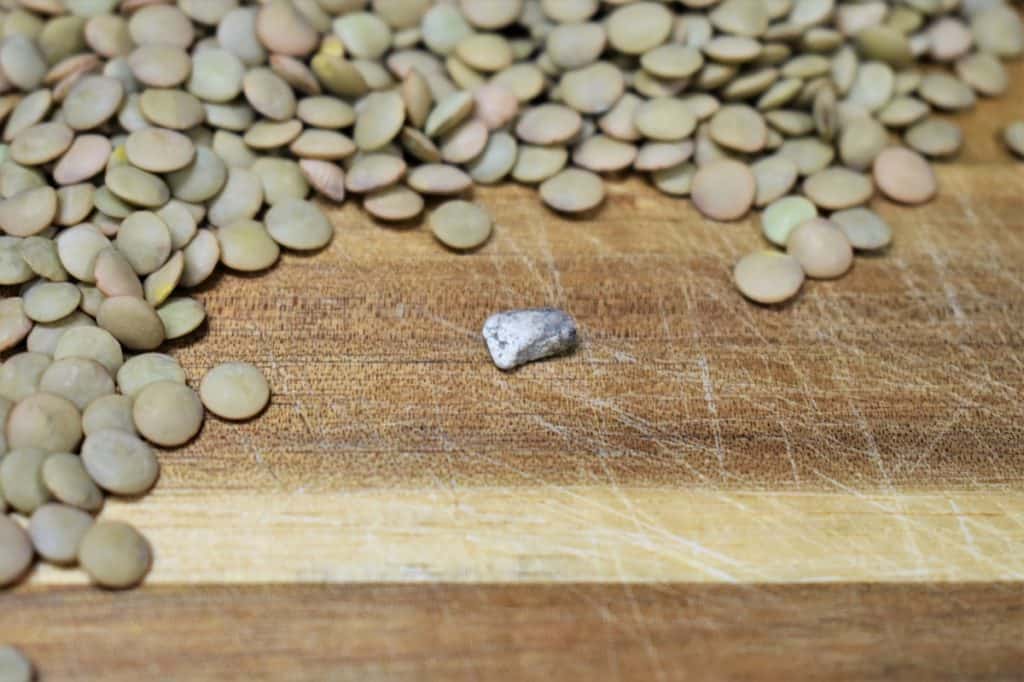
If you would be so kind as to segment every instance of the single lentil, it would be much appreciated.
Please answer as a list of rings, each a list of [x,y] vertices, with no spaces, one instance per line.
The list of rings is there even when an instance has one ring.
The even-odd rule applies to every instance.
[[[232,362],[218,365],[206,373],[200,385],[199,395],[205,407],[218,416],[232,420],[243,420],[252,418],[264,409],[270,398],[270,390],[264,375],[257,367],[247,363]]]

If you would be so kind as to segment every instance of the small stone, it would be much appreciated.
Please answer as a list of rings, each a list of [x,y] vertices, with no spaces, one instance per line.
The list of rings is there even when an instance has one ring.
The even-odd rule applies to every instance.
[[[530,362],[569,352],[577,346],[578,340],[576,323],[572,317],[563,311],[551,308],[506,311],[492,315],[483,326],[483,335],[493,360],[499,369],[510,370]]]

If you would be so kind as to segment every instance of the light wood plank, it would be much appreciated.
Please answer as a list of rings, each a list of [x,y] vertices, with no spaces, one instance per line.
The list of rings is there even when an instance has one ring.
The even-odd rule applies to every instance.
[[[136,522],[154,543],[158,555],[150,584],[297,582],[670,582],[984,581],[1024,579],[1024,495],[991,493],[871,494],[733,492],[660,489],[549,486],[538,488],[467,488],[431,491],[386,489],[325,494],[178,493],[162,488],[144,503],[112,506],[104,514]],[[80,572],[42,568],[33,580],[40,583],[82,583]]]

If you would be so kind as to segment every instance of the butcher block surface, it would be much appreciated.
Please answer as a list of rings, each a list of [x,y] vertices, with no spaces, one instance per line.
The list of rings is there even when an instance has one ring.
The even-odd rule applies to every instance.
[[[198,293],[209,310],[209,325],[172,348],[194,383],[217,362],[237,358],[263,367],[275,393],[261,419],[237,425],[212,418],[187,448],[162,454],[163,477],[143,500],[110,503],[103,515],[136,523],[155,545],[156,563],[145,588],[123,594],[89,588],[77,571],[41,568],[16,590],[0,595],[0,640],[23,647],[47,680],[322,680],[1019,679],[1024,669],[1024,167],[999,146],[995,132],[1012,117],[1024,117],[1024,67],[1016,66],[1014,92],[963,117],[969,142],[959,160],[939,166],[941,197],[925,207],[874,206],[895,226],[895,243],[886,255],[858,258],[851,274],[837,282],[808,282],[796,301],[777,309],[742,301],[729,279],[739,256],[763,245],[756,217],[732,224],[707,223],[687,203],[664,198],[642,180],[611,180],[603,209],[578,219],[563,219],[542,207],[531,189],[509,186],[475,192],[497,219],[493,239],[478,252],[462,256],[443,249],[422,224],[386,229],[370,222],[352,200],[332,213],[337,237],[323,253],[286,257],[263,276],[219,275]],[[555,305],[576,316],[583,341],[576,354],[502,374],[490,362],[479,331],[486,317],[499,309]]]

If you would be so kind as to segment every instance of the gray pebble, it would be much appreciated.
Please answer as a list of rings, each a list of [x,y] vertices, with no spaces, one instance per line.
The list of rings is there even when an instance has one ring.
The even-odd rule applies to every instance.
[[[576,324],[573,318],[563,311],[551,308],[542,308],[501,312],[490,316],[483,328],[483,335],[493,360],[499,369],[510,370],[527,363],[572,351],[577,345],[578,341]]]

